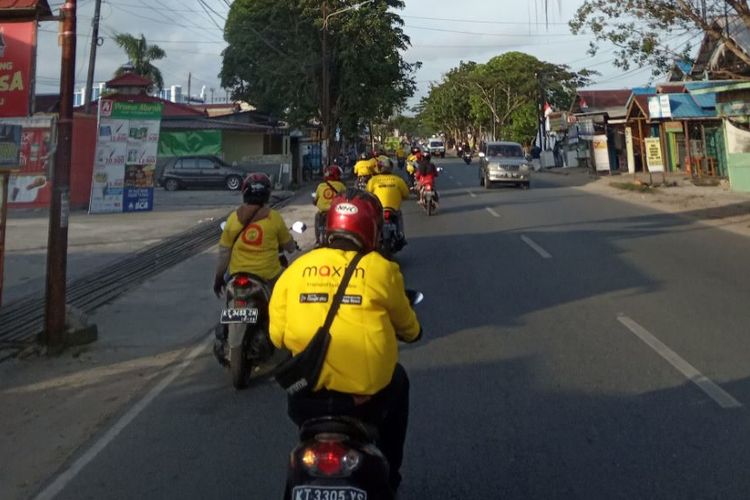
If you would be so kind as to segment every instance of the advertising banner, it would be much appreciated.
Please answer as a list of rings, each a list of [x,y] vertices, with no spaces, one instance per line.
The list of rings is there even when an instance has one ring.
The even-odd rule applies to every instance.
[[[49,116],[37,116],[33,117],[0,118],[0,128],[10,126],[20,127],[20,144],[18,152],[18,160],[9,178],[9,187],[8,204],[19,205],[38,202],[45,202],[49,200],[51,186],[49,182],[51,165],[53,160],[53,118]]]
[[[30,111],[31,79],[31,72],[36,34],[36,22],[1,22],[0,27],[0,117],[17,117],[28,116]]]
[[[100,99],[98,135],[93,175],[89,213],[103,213],[149,211],[153,209],[154,175],[158,148],[162,103],[142,103],[122,102]]]
[[[645,142],[646,155],[647,165],[649,172],[664,172],[664,166],[660,138],[646,138],[644,142]]]
[[[742,129],[727,121],[726,123],[727,153],[732,154],[739,154],[750,153],[750,131]]]
[[[610,171],[610,163],[608,145],[608,139],[606,135],[597,135],[593,137],[592,145],[594,152],[594,160],[597,171]]]

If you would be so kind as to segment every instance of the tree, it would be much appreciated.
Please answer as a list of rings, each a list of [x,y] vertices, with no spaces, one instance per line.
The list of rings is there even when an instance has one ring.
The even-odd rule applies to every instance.
[[[627,0],[586,0],[570,23],[573,34],[589,32],[596,38],[591,44],[589,52],[593,55],[597,53],[603,41],[614,45],[614,64],[625,70],[635,67],[651,65],[653,77],[669,72],[676,60],[690,61],[691,40],[700,35],[706,36],[712,42],[723,45],[737,64],[727,64],[717,70],[714,76],[725,78],[744,78],[750,65],[750,56],[731,35],[740,27],[750,30],[750,8],[746,0]],[[728,29],[726,24],[735,25],[734,29]]]
[[[574,72],[566,66],[541,61],[530,55],[518,52],[509,52],[492,58],[486,64],[462,63],[448,73],[440,84],[432,86],[429,94],[421,103],[420,118],[437,130],[446,130],[458,140],[467,131],[477,138],[482,130],[489,131],[491,136],[524,143],[530,142],[538,129],[541,105],[545,101],[561,109],[569,108],[577,88],[589,85],[592,72],[587,71]]]
[[[231,89],[233,98],[246,100],[258,107],[281,116],[293,125],[307,125],[313,118],[332,132],[338,126],[344,135],[355,135],[374,121],[385,121],[413,95],[416,85],[412,75],[418,65],[405,62],[400,53],[408,47],[410,39],[403,33],[401,18],[388,8],[403,8],[402,0],[380,0],[330,17],[327,26],[327,58],[321,53],[323,20],[322,0],[236,0],[231,6],[225,29],[225,39],[229,46],[224,50],[221,74],[222,85]],[[330,107],[330,123],[325,123],[322,107],[325,95],[321,83],[324,66],[329,70],[328,100]],[[358,4],[360,0],[327,0],[328,12],[336,12]]]
[[[162,59],[167,56],[165,51],[156,45],[148,45],[143,34],[138,38],[126,33],[119,33],[115,35],[114,40],[126,53],[133,67],[132,71],[139,75],[151,79],[159,90],[163,89],[164,84],[162,75],[159,69],[150,62]],[[114,73],[117,77],[128,71],[125,67],[121,67]]]

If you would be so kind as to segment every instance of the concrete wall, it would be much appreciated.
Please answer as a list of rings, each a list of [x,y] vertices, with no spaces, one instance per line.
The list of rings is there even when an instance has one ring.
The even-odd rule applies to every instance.
[[[263,156],[263,151],[264,135],[262,132],[254,133],[235,131],[224,131],[223,136],[223,142],[224,160],[229,163],[235,162],[242,163],[245,157]]]

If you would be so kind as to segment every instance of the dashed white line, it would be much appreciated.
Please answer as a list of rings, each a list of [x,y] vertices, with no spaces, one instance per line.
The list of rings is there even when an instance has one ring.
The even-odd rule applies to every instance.
[[[51,500],[67,486],[85,466],[95,459],[98,454],[111,442],[115,439],[122,430],[126,427],[167,387],[209,346],[214,333],[210,333],[207,339],[203,340],[185,357],[181,363],[173,368],[167,376],[163,379],[129,410],[90,448],[67,469],[60,474],[57,478],[35,497],[35,500]]]
[[[477,196],[473,191],[467,190],[467,192],[472,198],[476,198]]]
[[[742,407],[742,404],[716,384],[701,373],[689,363],[681,357],[643,327],[630,318],[623,314],[620,314],[617,319],[621,323],[685,376],[689,380],[695,384],[711,398],[721,407],[727,409]]]
[[[497,218],[501,218],[501,215],[493,209],[490,207],[485,207],[488,212],[493,216]]]
[[[539,254],[542,258],[547,259],[551,259],[552,255],[550,254],[539,245],[530,238],[522,234],[521,238],[524,242]]]

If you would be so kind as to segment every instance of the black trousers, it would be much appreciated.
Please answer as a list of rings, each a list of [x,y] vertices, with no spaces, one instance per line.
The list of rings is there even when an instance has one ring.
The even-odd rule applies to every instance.
[[[351,395],[337,392],[324,390],[303,396],[288,396],[288,415],[299,427],[308,419],[330,415],[342,415],[351,416],[378,428],[379,437],[376,444],[388,460],[390,468],[390,481],[392,489],[396,490],[401,482],[400,468],[403,460],[403,449],[408,424],[409,404],[409,379],[403,367],[397,363],[391,382],[366,402],[356,406]]]

